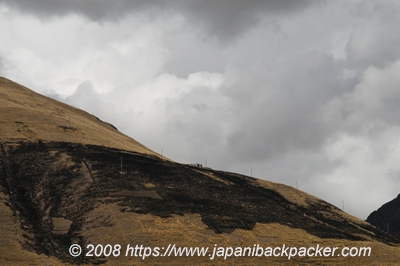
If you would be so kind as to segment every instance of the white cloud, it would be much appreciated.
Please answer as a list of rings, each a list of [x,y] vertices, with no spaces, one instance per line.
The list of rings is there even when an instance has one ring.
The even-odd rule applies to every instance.
[[[141,83],[153,78],[160,73],[168,53],[161,42],[158,22],[143,24],[139,19],[129,16],[119,24],[107,22],[100,24],[83,19],[75,15],[70,15],[62,18],[55,18],[50,21],[42,21],[34,17],[26,17],[22,19],[17,14],[13,13],[2,21],[4,36],[11,36],[4,39],[1,49],[15,65],[18,71],[9,73],[9,78],[20,80],[24,83],[40,91],[53,90],[65,96],[71,94],[78,85],[85,80],[90,80],[95,84],[96,90],[103,93],[111,90],[116,86],[128,83]]]
[[[23,6],[18,2],[7,1],[8,5],[0,4],[0,29],[2,39],[0,45],[1,73],[35,90],[53,95],[94,114],[156,151],[180,162],[207,162],[212,167],[248,174],[253,168],[253,175],[294,186],[297,180],[300,188],[340,206],[344,199],[350,212],[362,218],[396,193],[398,186],[396,159],[399,152],[397,137],[400,125],[400,77],[400,38],[395,33],[399,24],[399,4],[395,1],[339,1],[313,5],[274,1],[265,4],[258,2],[243,11],[242,3],[225,10],[219,3],[214,10],[195,1],[178,7],[173,4],[157,5],[119,1],[121,6],[103,2],[90,9],[75,1],[39,8],[40,3]],[[230,17],[233,13],[240,17]]]
[[[381,204],[394,198],[399,193],[398,189],[400,184],[400,167],[398,160],[400,153],[400,144],[398,137],[400,131],[400,127],[396,127],[387,130],[376,136],[372,137],[367,135],[353,136],[345,134],[341,134],[325,146],[324,149],[327,155],[329,162],[337,164],[332,170],[333,171],[322,174],[315,185],[323,196],[324,196],[332,202],[343,200],[347,202],[347,211],[362,217],[366,218],[371,211],[377,209]]]

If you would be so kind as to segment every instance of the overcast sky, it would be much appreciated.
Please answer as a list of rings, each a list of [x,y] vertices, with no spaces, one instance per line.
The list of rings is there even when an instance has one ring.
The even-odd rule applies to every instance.
[[[319,197],[341,208],[344,200],[345,211],[364,219],[373,211],[400,193],[400,2],[367,0],[304,1],[286,0],[252,1],[220,0],[135,1],[125,0],[104,1],[92,0],[0,0],[0,74],[34,90],[85,110],[114,125],[121,131],[157,152],[181,163],[205,163],[212,168],[236,172],[290,185]]]

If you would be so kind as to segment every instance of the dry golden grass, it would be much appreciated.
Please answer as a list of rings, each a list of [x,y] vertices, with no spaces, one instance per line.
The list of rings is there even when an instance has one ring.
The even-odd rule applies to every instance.
[[[57,259],[48,257],[43,255],[39,255],[35,253],[22,248],[20,240],[26,232],[22,232],[19,228],[18,219],[13,215],[11,209],[5,205],[5,202],[10,202],[9,197],[4,194],[5,193],[0,192],[0,230],[1,234],[0,243],[0,265],[36,265],[40,266],[45,265],[70,265],[61,262]]]
[[[232,185],[232,183],[226,180],[224,180],[220,178],[212,172],[209,171],[205,169],[204,170],[200,168],[201,169],[193,169],[197,172],[207,176],[219,182],[223,183],[227,185]]]
[[[400,247],[392,247],[376,241],[365,241],[361,242],[336,239],[323,239],[310,234],[303,230],[293,228],[279,224],[258,224],[251,230],[236,230],[230,234],[217,234],[203,223],[199,214],[175,215],[169,218],[162,218],[148,214],[141,214],[129,212],[121,212],[121,207],[116,203],[104,203],[113,197],[103,199],[103,203],[98,203],[95,208],[84,215],[85,222],[80,234],[85,238],[86,244],[109,244],[114,245],[119,243],[122,247],[120,256],[107,258],[104,265],[248,265],[397,265],[400,260]],[[296,257],[288,261],[286,257],[231,257],[226,260],[219,258],[212,260],[208,257],[149,257],[144,260],[136,257],[125,256],[126,247],[129,243],[132,247],[137,244],[149,247],[166,247],[170,244],[175,244],[180,247],[208,247],[211,251],[215,244],[221,247],[252,247],[255,243],[265,248],[269,246],[273,247],[285,245],[300,247],[309,247],[319,245],[325,247],[344,247],[363,246],[372,248],[372,253],[370,257],[347,258],[343,257]],[[17,220],[12,214],[12,210],[3,204],[10,201],[6,195],[0,192],[0,231],[2,235],[0,242],[0,265],[69,265],[53,257],[48,257],[43,254],[39,255],[22,249],[19,239]],[[266,181],[255,181],[275,190],[292,202],[297,201],[304,204],[317,203],[321,200],[308,194],[287,186]],[[88,173],[81,173],[84,177],[77,186],[83,189],[91,179]],[[70,165],[72,162],[70,157],[60,156],[56,164]],[[338,218],[347,219],[345,215],[338,210]],[[359,219],[352,217],[355,224],[363,223]],[[144,183],[149,187],[154,187],[152,183]]]
[[[318,198],[300,190],[293,188],[293,187],[278,183],[274,183],[266,180],[257,179],[256,181],[260,186],[277,191],[281,194],[282,197],[291,202],[296,204],[307,208],[312,204],[322,200]]]
[[[257,224],[253,230],[236,230],[230,234],[217,234],[202,223],[200,215],[195,214],[182,216],[176,215],[170,218],[162,218],[147,214],[123,213],[116,204],[101,204],[85,217],[87,224],[81,231],[88,244],[118,244],[122,246],[120,256],[107,258],[104,265],[356,265],[397,265],[400,260],[400,248],[388,246],[378,242],[361,242],[333,239],[322,239],[312,235],[300,229],[296,229],[278,224]],[[299,247],[309,247],[319,245],[325,247],[372,247],[371,257],[296,257],[288,261],[286,257],[231,257],[226,260],[222,258],[198,257],[149,257],[144,260],[137,257],[126,256],[126,247],[129,243],[132,247],[137,244],[152,247],[166,247],[170,244],[176,244],[181,247],[189,246],[209,247],[210,252],[216,243],[220,247],[253,247],[254,243],[264,247],[276,247],[284,244]],[[2,220],[1,227],[1,232],[8,232],[2,239],[0,247],[0,265],[70,265],[55,258],[22,250],[18,240],[9,210],[0,207]],[[103,226],[98,226],[99,221],[107,223]],[[8,213],[8,217],[3,216]]]
[[[131,138],[114,129],[111,125],[98,119],[84,111],[62,103],[34,92],[27,88],[4,78],[0,77],[0,142],[30,141],[35,142],[39,140],[48,141],[67,142],[89,144],[111,147],[147,154],[155,155],[159,157],[165,158],[158,154]]]
[[[279,194],[287,200],[297,205],[303,206],[303,207],[307,208],[314,204],[323,203],[323,200],[293,187],[278,183],[274,183],[266,180],[257,179],[255,182],[261,186],[270,189],[277,191]],[[332,213],[321,213],[325,216],[329,216],[329,218],[334,219],[345,220],[350,221],[358,225],[364,225],[368,224],[367,222],[362,220],[347,213],[339,209],[331,209]]]
[[[253,230],[236,230],[230,234],[217,234],[202,223],[200,215],[194,214],[181,216],[175,215],[170,218],[162,218],[147,214],[125,213],[120,211],[116,203],[107,205],[100,205],[87,216],[88,226],[82,230],[82,234],[86,237],[87,241],[93,244],[122,244],[123,254],[117,258],[109,258],[105,265],[233,265],[361,265],[397,265],[400,260],[400,247],[393,247],[374,241],[369,242],[365,241],[360,242],[336,239],[323,239],[309,234],[303,230],[277,224],[257,224]],[[166,247],[170,244],[177,244],[177,246],[190,246],[209,247],[210,252],[215,245],[226,247],[252,246],[258,244],[263,247],[275,247],[284,244],[299,247],[309,247],[319,245],[325,247],[372,247],[371,257],[312,257],[294,258],[289,261],[284,257],[251,257],[229,258],[225,261],[222,257],[212,260],[208,257],[149,257],[144,260],[134,257],[125,257],[125,248],[127,244],[133,245],[140,244],[151,247]],[[111,227],[90,227],[91,221],[97,221],[102,219],[108,219],[109,223],[115,225]]]
[[[389,246],[376,241],[361,242],[333,239],[321,239],[304,231],[279,224],[257,224],[253,230],[236,230],[230,234],[217,234],[203,223],[199,214],[193,214],[181,216],[175,215],[169,218],[162,218],[148,214],[141,214],[129,212],[121,212],[121,205],[104,203],[98,205],[84,217],[85,223],[80,234],[84,237],[87,244],[122,244],[122,254],[117,258],[109,257],[104,265],[278,265],[399,265],[400,257],[400,247]],[[107,146],[163,157],[116,130],[108,124],[83,111],[43,96],[4,78],[0,78],[0,142],[33,141],[60,141]],[[372,248],[372,255],[368,257],[347,258],[341,257],[314,257],[294,258],[289,261],[284,257],[254,257],[230,258],[225,261],[221,257],[211,260],[207,257],[151,257],[144,260],[132,257],[125,257],[125,248],[128,244],[132,245],[141,244],[151,247],[165,247],[169,244],[176,244],[180,246],[195,246],[212,248],[215,244],[226,247],[251,246],[259,243],[262,247],[289,245],[310,247],[318,244],[325,247],[364,246]],[[10,198],[0,191],[0,265],[70,265],[55,258],[23,250],[20,243],[23,234],[29,234],[20,230],[17,218],[12,214],[12,210],[5,203],[10,203]],[[263,180],[255,180],[256,184],[276,191],[289,201],[306,208],[322,202],[322,200],[292,187]],[[332,219],[351,221],[357,226],[366,222],[334,208],[331,213],[322,213]],[[81,174],[84,178],[75,186],[82,190],[93,180],[88,170],[82,170]],[[219,182],[229,183],[211,172],[201,169],[195,170]],[[67,156],[60,156],[59,165],[69,165],[74,162]],[[151,183],[144,183],[143,187],[150,188],[156,187]],[[60,127],[67,127],[70,116],[70,129]]]

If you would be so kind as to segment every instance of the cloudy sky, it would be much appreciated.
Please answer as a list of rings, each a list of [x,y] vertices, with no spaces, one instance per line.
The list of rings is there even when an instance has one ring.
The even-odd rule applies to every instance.
[[[364,220],[371,211],[400,194],[400,1],[374,1],[362,0],[308,1],[287,0],[249,1],[223,0],[130,1],[126,0],[103,1],[93,0],[0,0],[0,74],[34,90],[83,109],[114,125],[120,130],[152,149],[176,161],[184,163],[198,162],[217,169],[232,171],[294,186],[319,197],[341,208]]]

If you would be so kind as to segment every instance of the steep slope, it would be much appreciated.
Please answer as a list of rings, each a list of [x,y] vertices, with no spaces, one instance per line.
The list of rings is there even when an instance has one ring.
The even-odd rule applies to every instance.
[[[377,210],[373,212],[368,216],[367,221],[372,224],[384,231],[388,231],[392,235],[400,239],[400,193],[396,198],[391,201],[384,204]]]
[[[372,247],[372,255],[368,257],[294,257],[289,262],[302,265],[374,265],[378,262],[387,265],[396,265],[400,258],[399,240],[388,235],[366,222],[351,216],[322,200],[291,187],[237,174],[180,164],[164,158],[117,131],[111,126],[84,112],[36,94],[21,86],[2,78],[0,95],[8,97],[1,104],[0,170],[0,265],[63,265],[74,264],[139,265],[265,265],[288,263],[287,257],[264,257],[250,256],[210,260],[210,256],[164,256],[144,258],[126,255],[126,245],[166,248],[170,245],[207,247],[211,249],[216,246],[232,247],[260,245],[264,247],[285,245],[342,247],[363,246]],[[80,244],[86,253],[88,244],[116,245],[120,243],[123,256],[82,256],[72,257],[69,253],[70,244]],[[83,121],[74,125],[75,130],[60,128],[67,113],[76,121]],[[84,132],[87,138],[80,138],[80,131]]]
[[[133,151],[160,156],[146,147],[129,137],[123,134],[110,124],[102,121],[96,117],[86,112],[47,97],[41,95],[29,89],[0,76],[0,140],[3,142],[30,141],[35,142],[40,141],[61,141],[66,142],[90,144],[123,149]]]

